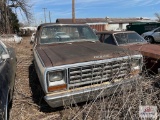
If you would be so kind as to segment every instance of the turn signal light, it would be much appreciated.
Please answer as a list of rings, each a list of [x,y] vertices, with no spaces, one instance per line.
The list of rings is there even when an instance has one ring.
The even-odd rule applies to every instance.
[[[48,92],[57,91],[58,90],[62,90],[67,88],[67,85],[65,84],[61,85],[48,87]]]

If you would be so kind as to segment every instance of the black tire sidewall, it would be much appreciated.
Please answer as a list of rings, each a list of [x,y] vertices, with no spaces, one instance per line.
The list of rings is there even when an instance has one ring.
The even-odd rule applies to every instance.
[[[146,36],[145,39],[146,40],[150,43],[154,43],[154,38],[150,36]]]

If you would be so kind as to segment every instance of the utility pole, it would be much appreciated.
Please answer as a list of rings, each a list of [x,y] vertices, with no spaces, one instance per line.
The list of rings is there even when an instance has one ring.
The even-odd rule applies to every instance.
[[[76,23],[75,18],[75,0],[72,0],[72,23]]]
[[[49,10],[49,18],[51,24],[51,15]]]
[[[48,8],[42,8],[44,9],[44,14],[45,22],[46,24],[46,15],[45,10]]]

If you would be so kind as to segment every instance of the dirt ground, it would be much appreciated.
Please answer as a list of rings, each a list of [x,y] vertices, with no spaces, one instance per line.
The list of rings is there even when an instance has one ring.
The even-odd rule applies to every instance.
[[[139,104],[143,104],[143,101],[146,104],[155,105],[159,105],[160,98],[159,93],[160,93],[159,88],[155,90],[145,80],[145,84],[141,93],[138,88],[135,92],[129,91],[130,94],[122,93],[116,95],[116,99],[115,100],[113,96],[108,98],[102,99],[98,102],[94,101],[88,104],[84,103],[81,104],[77,106],[76,104],[74,107],[67,106],[60,108],[55,108],[57,109],[50,108],[44,100],[43,97],[43,93],[40,86],[37,75],[36,74],[33,62],[33,56],[32,45],[29,43],[30,37],[24,37],[22,43],[14,46],[16,50],[17,56],[17,74],[15,84],[14,94],[12,108],[10,112],[10,119],[13,120],[72,120],[70,119],[77,120],[102,120],[114,118],[116,119],[119,118],[124,118],[124,116],[126,120],[132,117],[132,119],[133,119],[137,118],[138,114],[138,108]],[[145,94],[144,91],[148,91]]]

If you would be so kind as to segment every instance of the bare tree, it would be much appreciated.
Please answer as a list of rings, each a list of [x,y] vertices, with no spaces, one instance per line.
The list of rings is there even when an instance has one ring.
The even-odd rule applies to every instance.
[[[10,29],[11,27],[9,22],[10,14],[11,16],[10,12],[12,12],[8,9],[13,8],[19,8],[20,12],[21,10],[22,12],[21,14],[25,16],[29,24],[32,20],[32,15],[30,10],[31,6],[30,4],[29,6],[29,0],[0,0],[0,26],[1,26],[0,30],[0,34],[6,33],[10,33],[11,31]]]
[[[12,3],[8,6],[11,7],[18,8],[19,7],[21,11],[22,9],[23,14],[25,15],[28,22],[30,23],[32,20],[32,13],[30,12],[30,8],[33,6],[29,5],[29,0],[10,0],[11,2],[9,3]]]
[[[8,13],[9,15],[8,11],[7,2],[8,4],[7,0],[1,0],[0,3],[0,24],[1,26],[0,33],[6,33],[10,32],[9,21]]]
[[[156,13],[154,14],[157,19],[158,22],[160,22],[160,14],[158,13]]]

